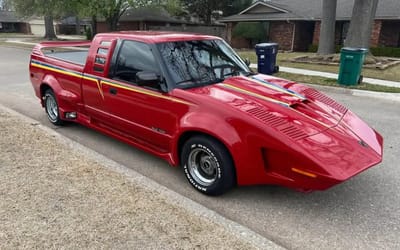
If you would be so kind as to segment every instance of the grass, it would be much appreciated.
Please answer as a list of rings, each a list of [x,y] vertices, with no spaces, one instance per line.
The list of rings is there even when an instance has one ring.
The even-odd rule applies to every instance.
[[[294,52],[292,53],[278,53],[277,58],[277,64],[282,66],[320,71],[334,73],[338,73],[339,69],[339,66],[325,65],[308,64],[300,63],[293,63],[285,61],[299,56],[309,55],[313,53],[302,53]],[[395,81],[400,81],[400,65],[396,65],[385,70],[375,69],[363,69],[362,74],[365,77],[375,78],[384,80]],[[238,54],[243,58],[249,58],[252,63],[256,63],[257,59],[256,55],[254,51],[247,50],[245,51],[238,51]]]
[[[365,83],[359,85],[345,86],[337,84],[336,79],[327,78],[315,76],[302,75],[283,72],[280,72],[273,75],[275,76],[287,79],[298,82],[305,83],[320,85],[324,86],[339,87],[344,88],[364,90],[380,92],[395,93],[400,93],[400,88],[383,86],[381,85],[377,85]]]
[[[364,83],[359,85],[349,86],[345,86],[337,84],[336,79],[332,79],[321,77],[296,74],[283,72],[278,72],[275,76],[299,82],[321,85],[354,89],[394,93],[400,93],[400,88],[377,85]],[[282,66],[327,72],[334,73],[338,73],[339,66],[296,63],[287,62],[287,60],[300,56],[310,55],[310,53],[304,53],[295,52],[291,53],[278,53],[277,58],[277,64]],[[370,77],[384,80],[399,81],[400,79],[400,65],[396,65],[385,70],[373,69],[363,69],[362,73],[364,77]],[[243,58],[248,58],[253,63],[257,63],[257,58],[255,52],[247,50],[245,51],[238,51],[238,54]]]

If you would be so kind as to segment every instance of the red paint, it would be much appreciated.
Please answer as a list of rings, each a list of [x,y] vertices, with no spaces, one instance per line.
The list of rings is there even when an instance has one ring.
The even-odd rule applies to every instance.
[[[215,137],[227,147],[233,158],[235,165],[238,185],[275,184],[303,190],[322,190],[344,181],[382,161],[383,139],[379,134],[349,110],[328,97],[315,90],[300,84],[266,75],[257,75],[256,77],[295,92],[295,95],[267,87],[260,81],[255,81],[243,76],[227,78],[224,82],[208,86],[189,89],[173,89],[166,93],[147,89],[120,81],[109,79],[107,74],[110,60],[114,52],[117,39],[135,40],[150,44],[171,41],[206,40],[219,39],[209,36],[161,32],[123,32],[98,35],[93,42],[74,43],[68,42],[38,44],[33,51],[30,65],[31,81],[37,96],[41,98],[40,88],[46,85],[55,91],[63,118],[66,112],[78,112],[78,118],[73,121],[98,130],[167,160],[171,164],[175,166],[179,165],[179,140],[187,133],[203,133]],[[84,46],[90,46],[86,65],[80,65],[47,57],[39,51],[46,47]],[[94,71],[96,54],[99,48],[108,48],[103,72]],[[112,88],[118,90],[118,96],[110,93]],[[109,41],[106,47],[102,45],[101,41]],[[302,170],[310,175],[301,174]]]

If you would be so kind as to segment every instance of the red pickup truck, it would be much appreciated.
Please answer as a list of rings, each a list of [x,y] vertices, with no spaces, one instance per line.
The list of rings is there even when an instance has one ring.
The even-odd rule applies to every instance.
[[[61,125],[67,121],[76,122],[95,129],[165,159],[173,166],[181,165],[190,184],[200,192],[210,195],[222,194],[235,185],[268,184],[280,185],[303,190],[323,190],[341,182],[380,162],[382,158],[382,137],[347,108],[314,89],[294,82],[252,72],[241,58],[220,38],[211,36],[163,32],[139,32],[99,33],[92,42],[46,42],[38,44],[32,51],[30,63],[30,78],[36,94],[45,110],[51,123]]]

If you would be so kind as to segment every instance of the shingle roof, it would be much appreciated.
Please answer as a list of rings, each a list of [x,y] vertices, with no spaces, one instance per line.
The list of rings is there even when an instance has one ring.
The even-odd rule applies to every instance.
[[[5,11],[1,10],[0,13],[0,22],[7,23],[12,23],[25,22],[22,19],[17,17],[15,12],[11,11]]]
[[[238,14],[223,18],[219,20],[220,22],[257,21],[291,20],[320,20],[322,13],[322,0],[272,0],[268,1],[258,1],[246,10]],[[381,19],[400,20],[400,0],[379,0],[376,16],[376,19]],[[350,20],[352,12],[354,0],[337,0],[337,20]],[[259,8],[261,6],[268,6],[286,10],[286,12],[283,11],[274,13],[249,13],[253,9]]]

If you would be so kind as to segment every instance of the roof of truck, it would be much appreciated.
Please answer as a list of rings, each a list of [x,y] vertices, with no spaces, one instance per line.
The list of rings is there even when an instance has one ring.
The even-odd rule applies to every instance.
[[[218,37],[206,35],[190,33],[179,32],[161,31],[122,31],[118,32],[106,33],[101,33],[96,36],[115,38],[128,39],[132,39],[143,42],[148,43],[157,43],[177,41],[199,40],[222,39]]]

